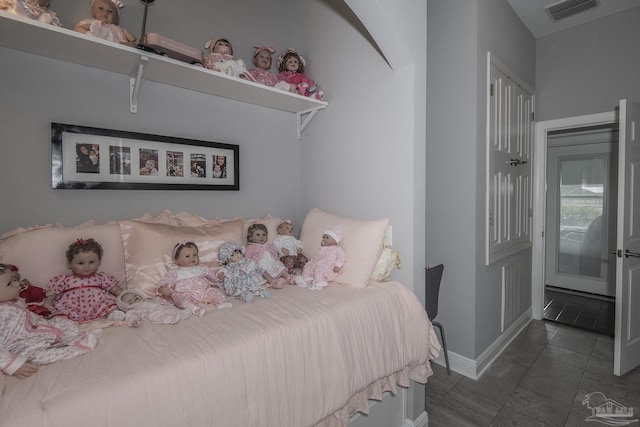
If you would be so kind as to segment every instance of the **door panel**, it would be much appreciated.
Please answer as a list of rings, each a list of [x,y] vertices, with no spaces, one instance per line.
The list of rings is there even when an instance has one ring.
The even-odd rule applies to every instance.
[[[616,317],[614,355],[614,375],[622,375],[640,365],[640,139],[638,134],[640,123],[640,104],[621,99],[620,104],[619,135],[619,166],[617,247],[618,253],[616,265]]]

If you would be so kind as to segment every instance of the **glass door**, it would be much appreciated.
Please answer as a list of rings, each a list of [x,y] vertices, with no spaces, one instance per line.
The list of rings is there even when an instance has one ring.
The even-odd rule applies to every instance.
[[[612,164],[614,143],[603,143],[567,144],[567,141],[575,141],[564,136],[548,147],[546,246],[546,285],[607,296],[615,296],[615,257],[608,253],[610,247],[614,248],[616,177],[617,169],[615,160]]]

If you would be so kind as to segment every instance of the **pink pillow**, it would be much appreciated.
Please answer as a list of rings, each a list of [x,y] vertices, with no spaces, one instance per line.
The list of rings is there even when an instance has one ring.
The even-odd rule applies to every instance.
[[[19,269],[22,278],[29,280],[32,285],[44,288],[50,279],[59,274],[70,273],[65,255],[67,248],[79,238],[93,238],[102,246],[104,251],[100,270],[117,278],[121,284],[125,284],[124,258],[119,228],[116,223],[97,225],[91,221],[75,227],[63,227],[59,225],[38,226],[26,229],[22,228],[6,233],[0,237],[0,261],[6,263],[15,264]]]
[[[217,252],[221,244],[229,239],[241,243],[244,220],[239,218],[235,220],[224,221],[216,220],[204,222],[200,225],[186,226],[166,224],[154,222],[149,223],[138,220],[119,221],[123,248],[124,248],[127,288],[139,290],[150,297],[154,296],[158,282],[170,268],[175,266],[172,256],[173,247],[180,241],[185,240],[193,241],[199,247],[200,262],[212,268],[218,268]]]
[[[246,246],[247,242],[247,233],[249,226],[253,224],[258,223],[264,224],[267,228],[268,232],[268,242],[272,243],[277,236],[278,235],[277,230],[278,226],[284,221],[282,219],[268,215],[263,218],[251,219],[245,220],[244,229],[243,239],[241,242],[242,245]]]
[[[364,289],[369,283],[375,266],[382,250],[386,230],[389,223],[388,219],[365,220],[343,217],[314,208],[307,215],[301,227],[300,239],[304,247],[303,253],[311,260],[319,246],[324,231],[337,225],[341,225],[344,235],[343,239],[340,244],[346,253],[346,263],[334,281],[349,287]]]

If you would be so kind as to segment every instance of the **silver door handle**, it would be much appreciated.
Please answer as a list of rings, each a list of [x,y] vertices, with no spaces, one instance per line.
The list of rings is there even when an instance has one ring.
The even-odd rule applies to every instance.
[[[624,254],[625,258],[631,257],[640,258],[640,253],[637,253],[629,251],[629,249],[626,249]]]

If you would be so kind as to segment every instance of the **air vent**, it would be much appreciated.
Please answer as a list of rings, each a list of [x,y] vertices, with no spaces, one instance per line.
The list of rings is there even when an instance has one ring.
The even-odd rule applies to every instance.
[[[600,6],[600,0],[564,0],[548,6],[545,9],[552,22],[554,22],[582,12],[592,8]]]

